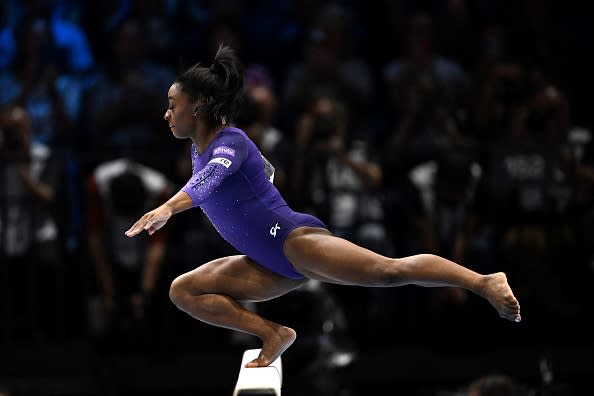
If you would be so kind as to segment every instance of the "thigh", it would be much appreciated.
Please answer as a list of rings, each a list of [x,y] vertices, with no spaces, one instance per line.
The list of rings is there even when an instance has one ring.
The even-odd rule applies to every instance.
[[[193,270],[178,277],[174,282],[183,282],[185,288],[193,294],[207,294],[214,293],[227,295],[239,301],[266,301],[287,293],[303,285],[307,280],[294,280],[282,277],[259,265],[251,259],[244,255],[236,255],[217,259],[204,264]]]
[[[296,269],[305,276],[312,279],[340,284],[368,286],[385,286],[392,276],[396,277],[398,268],[394,259],[389,258],[362,247],[342,238],[334,236],[325,230],[302,227],[290,234],[285,243],[284,250],[287,257]]]

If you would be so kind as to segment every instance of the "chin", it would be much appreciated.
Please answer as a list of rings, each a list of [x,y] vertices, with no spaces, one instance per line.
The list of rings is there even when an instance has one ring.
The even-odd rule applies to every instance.
[[[178,139],[185,139],[188,137],[185,135],[181,134],[174,130],[171,131],[173,136]]]

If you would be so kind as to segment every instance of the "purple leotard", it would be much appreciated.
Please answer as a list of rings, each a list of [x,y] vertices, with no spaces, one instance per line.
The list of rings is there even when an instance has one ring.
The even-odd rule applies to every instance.
[[[241,129],[229,127],[224,129],[217,134],[204,153],[198,154],[194,144],[192,148],[192,157],[193,175],[186,185],[181,189],[192,198],[193,207],[200,206],[221,236],[240,252],[246,255],[262,266],[284,277],[292,279],[300,279],[304,278],[287,259],[283,251],[283,244],[289,233],[294,229],[301,226],[326,227],[324,223],[313,216],[293,211],[287,204],[271,181],[271,166],[255,145]]]

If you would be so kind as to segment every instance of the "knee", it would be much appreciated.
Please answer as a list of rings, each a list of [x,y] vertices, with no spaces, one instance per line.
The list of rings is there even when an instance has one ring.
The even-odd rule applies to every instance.
[[[171,283],[169,291],[169,297],[173,304],[181,308],[189,296],[189,292],[187,282],[182,274],[182,276],[179,276]]]

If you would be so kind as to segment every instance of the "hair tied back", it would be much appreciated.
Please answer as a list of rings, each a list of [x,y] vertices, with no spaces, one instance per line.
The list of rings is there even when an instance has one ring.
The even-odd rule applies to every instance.
[[[221,64],[218,60],[215,60],[209,68],[210,72],[217,76],[222,73],[225,73],[225,71]]]

